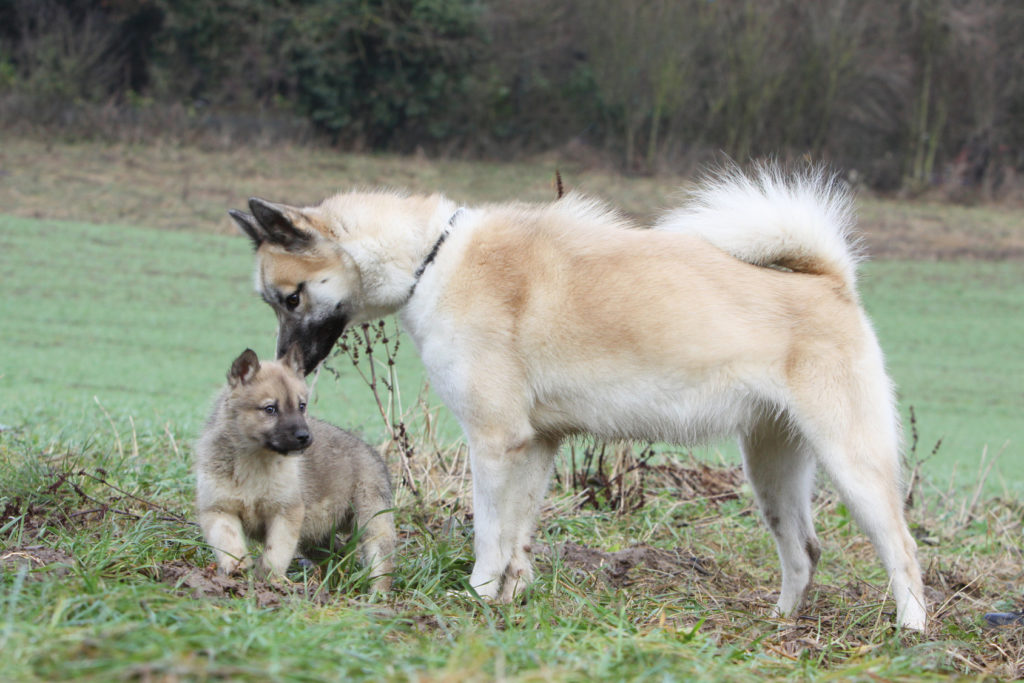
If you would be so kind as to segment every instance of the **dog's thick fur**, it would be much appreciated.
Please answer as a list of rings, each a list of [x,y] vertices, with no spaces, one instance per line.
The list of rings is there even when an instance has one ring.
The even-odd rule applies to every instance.
[[[309,390],[301,374],[302,364],[294,350],[281,362],[260,363],[255,353],[247,349],[233,364],[204,431],[196,445],[197,506],[200,526],[216,557],[219,571],[228,575],[253,565],[246,543],[247,538],[264,542],[264,550],[257,568],[261,575],[283,576],[298,549],[311,559],[327,559],[322,549],[331,545],[335,533],[352,531],[353,522],[359,535],[358,544],[364,565],[371,568],[374,591],[390,590],[396,537],[392,514],[392,493],[386,466],[375,450],[350,433],[304,414]]]
[[[730,170],[708,179],[687,206],[666,214],[653,229],[640,229],[599,203],[574,194],[546,205],[502,205],[463,209],[442,196],[411,197],[385,192],[339,194],[307,209],[250,199],[251,213],[231,213],[256,246],[256,288],[279,317],[279,354],[294,342],[303,347],[308,373],[322,360],[346,325],[396,312],[418,348],[436,391],[459,419],[470,445],[474,491],[475,563],[470,583],[482,596],[510,601],[532,576],[528,547],[559,443],[573,434],[691,444],[731,432],[739,436],[749,477],[765,519],[775,537],[782,566],[782,587],[776,611],[792,615],[808,592],[820,551],[810,513],[816,466],[827,471],[857,521],[872,540],[889,575],[901,626],[923,630],[927,618],[915,545],[904,520],[898,470],[899,424],[882,354],[855,287],[856,254],[846,234],[852,222],[851,199],[833,179],[813,171],[788,178],[768,166],[749,176]]]

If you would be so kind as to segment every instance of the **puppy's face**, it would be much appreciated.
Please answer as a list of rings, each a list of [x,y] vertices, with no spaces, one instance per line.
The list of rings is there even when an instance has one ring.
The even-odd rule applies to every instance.
[[[254,447],[267,449],[283,455],[302,451],[313,442],[305,415],[308,398],[308,388],[302,376],[302,361],[297,347],[292,347],[280,362],[261,363],[254,352],[248,348],[235,360],[228,374],[230,403],[237,433],[252,442]]]

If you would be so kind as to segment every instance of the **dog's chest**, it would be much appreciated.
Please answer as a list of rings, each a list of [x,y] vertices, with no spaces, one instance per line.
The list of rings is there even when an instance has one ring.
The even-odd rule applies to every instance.
[[[267,520],[287,508],[301,504],[301,492],[298,463],[295,458],[278,458],[269,462],[239,462],[228,481],[222,482],[226,490],[222,491],[222,497],[235,500],[237,508],[237,513],[247,531],[261,537]]]

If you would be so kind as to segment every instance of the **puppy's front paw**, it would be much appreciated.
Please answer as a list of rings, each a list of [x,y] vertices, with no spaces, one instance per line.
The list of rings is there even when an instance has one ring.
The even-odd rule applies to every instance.
[[[254,571],[255,576],[260,580],[279,585],[288,586],[295,583],[286,576],[285,569],[279,568],[272,565],[261,559]]]
[[[253,563],[251,557],[245,556],[240,560],[230,556],[226,556],[219,559],[217,570],[221,575],[228,577],[241,574],[251,568]]]

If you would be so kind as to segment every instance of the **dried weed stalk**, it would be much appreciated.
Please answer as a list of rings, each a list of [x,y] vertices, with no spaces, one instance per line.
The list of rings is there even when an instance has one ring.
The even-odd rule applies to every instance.
[[[386,455],[393,451],[397,453],[402,485],[399,490],[399,503],[402,488],[407,489],[417,503],[440,504],[451,514],[462,510],[461,500],[468,492],[468,456],[462,442],[444,443],[438,429],[439,407],[431,406],[427,398],[429,385],[424,383],[411,406],[404,406],[397,369],[397,359],[401,341],[397,323],[380,320],[374,323],[366,323],[346,331],[339,340],[332,358],[345,359],[369,388],[388,438],[380,450]],[[325,368],[337,378],[340,372],[325,363]]]

